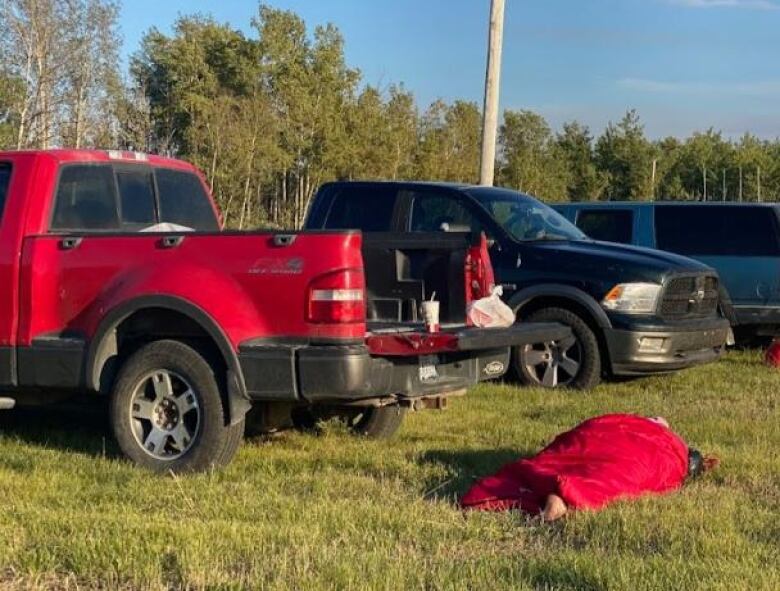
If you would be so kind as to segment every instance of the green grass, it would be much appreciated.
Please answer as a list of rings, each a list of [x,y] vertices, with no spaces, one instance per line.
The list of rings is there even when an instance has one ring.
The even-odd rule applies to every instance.
[[[410,414],[396,439],[385,442],[364,441],[331,427],[321,436],[288,432],[270,440],[249,440],[227,471],[177,478],[151,476],[117,458],[101,420],[57,412],[0,415],[0,588],[69,588],[466,589],[763,589],[780,590],[780,410],[777,403],[780,374],[762,366],[757,353],[733,353],[717,364],[672,375],[603,385],[590,394],[528,390],[497,384],[479,387],[444,411]],[[665,415],[690,444],[722,458],[721,469],[675,494],[614,505],[599,513],[578,513],[550,526],[518,514],[463,514],[454,501],[478,477],[521,455],[535,452],[559,432],[588,417],[613,410]]]

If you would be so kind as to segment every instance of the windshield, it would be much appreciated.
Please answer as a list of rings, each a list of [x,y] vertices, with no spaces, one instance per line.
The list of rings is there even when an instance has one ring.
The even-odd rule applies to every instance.
[[[511,236],[520,241],[555,240],[585,240],[586,236],[559,213],[535,199],[510,190],[490,189],[475,190],[471,193],[491,215]]]

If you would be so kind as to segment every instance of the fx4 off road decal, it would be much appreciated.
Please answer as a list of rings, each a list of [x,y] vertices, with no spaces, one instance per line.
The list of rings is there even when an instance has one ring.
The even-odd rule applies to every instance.
[[[251,274],[256,274],[261,275],[265,274],[282,275],[293,275],[302,274],[304,263],[302,258],[295,257],[293,258],[262,258],[257,260],[248,271]]]

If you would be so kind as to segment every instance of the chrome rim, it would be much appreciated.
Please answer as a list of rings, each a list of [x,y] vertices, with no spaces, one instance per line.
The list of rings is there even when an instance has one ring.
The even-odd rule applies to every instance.
[[[138,383],[131,398],[130,409],[131,424],[134,437],[139,446],[150,456],[159,460],[174,460],[185,454],[191,447],[200,429],[201,411],[195,391],[189,383],[181,376],[168,370],[156,370],[144,376]]]
[[[572,335],[563,340],[524,346],[521,351],[521,363],[526,373],[536,384],[546,387],[566,386],[572,383],[579,373],[582,362],[582,347],[577,339]]]

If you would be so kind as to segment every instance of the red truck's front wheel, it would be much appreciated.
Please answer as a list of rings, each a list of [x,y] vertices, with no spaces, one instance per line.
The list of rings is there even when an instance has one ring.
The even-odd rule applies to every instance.
[[[177,472],[200,471],[225,465],[231,460],[241,441],[244,425],[243,421],[236,425],[226,425],[222,401],[213,370],[202,356],[192,348],[178,341],[162,340],[144,346],[131,356],[120,369],[111,400],[111,423],[120,448],[131,459],[140,465],[158,472]]]

